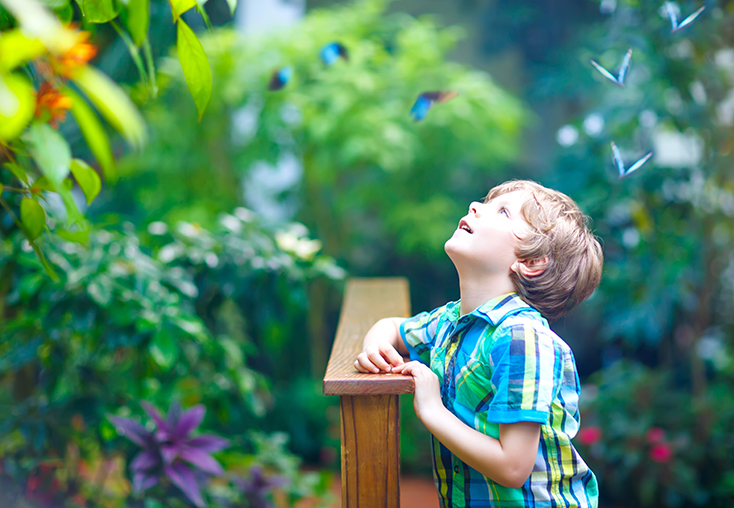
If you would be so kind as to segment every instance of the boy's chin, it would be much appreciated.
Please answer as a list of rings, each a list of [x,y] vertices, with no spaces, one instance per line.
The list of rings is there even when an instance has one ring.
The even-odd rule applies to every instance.
[[[457,259],[460,259],[462,255],[462,247],[461,242],[454,237],[452,237],[444,243],[444,249],[447,255],[456,263]]]

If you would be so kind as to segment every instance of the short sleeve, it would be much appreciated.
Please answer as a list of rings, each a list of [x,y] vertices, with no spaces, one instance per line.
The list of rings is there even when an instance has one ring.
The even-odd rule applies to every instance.
[[[540,333],[530,324],[519,324],[509,328],[497,339],[490,352],[490,362],[492,367],[491,380],[493,395],[487,409],[487,420],[497,423],[511,423],[527,421],[545,424],[549,419],[553,398],[561,386],[563,358],[562,350],[548,334]]]
[[[436,340],[437,332],[441,319],[445,312],[446,308],[445,305],[428,312],[423,312],[405,320],[400,327],[400,335],[408,350],[411,360],[416,360],[430,366],[430,352],[434,345]]]

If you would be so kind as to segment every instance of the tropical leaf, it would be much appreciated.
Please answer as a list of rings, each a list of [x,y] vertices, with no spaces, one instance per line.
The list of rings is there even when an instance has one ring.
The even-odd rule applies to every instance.
[[[186,82],[197,108],[199,121],[202,117],[211,98],[212,88],[212,75],[207,56],[199,39],[183,20],[179,20],[177,24],[177,50]]]
[[[33,118],[36,101],[34,90],[30,82],[25,76],[16,73],[0,74],[0,141],[7,142],[17,137],[22,133]]]

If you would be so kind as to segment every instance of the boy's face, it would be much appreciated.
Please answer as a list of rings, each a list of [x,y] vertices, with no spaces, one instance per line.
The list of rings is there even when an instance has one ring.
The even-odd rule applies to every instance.
[[[458,269],[466,268],[487,275],[495,273],[504,273],[509,276],[510,268],[517,259],[515,252],[520,238],[531,229],[522,214],[521,209],[528,194],[521,191],[514,191],[497,197],[486,203],[472,202],[469,207],[469,213],[461,219],[451,238],[445,244],[445,250]]]

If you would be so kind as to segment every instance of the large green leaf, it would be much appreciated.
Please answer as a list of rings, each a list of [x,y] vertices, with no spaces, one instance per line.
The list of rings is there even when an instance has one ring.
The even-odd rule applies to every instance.
[[[82,89],[109,123],[135,148],[139,148],[144,144],[146,136],[144,121],[139,111],[125,92],[112,80],[105,74],[91,66],[86,66],[78,70],[74,79],[75,83]]]
[[[192,95],[198,111],[199,121],[202,117],[211,98],[212,88],[212,75],[207,56],[198,38],[183,20],[179,20],[177,24],[177,48],[179,57],[188,88]]]
[[[115,0],[76,0],[80,7],[86,21],[92,23],[106,23],[117,17],[120,11],[120,4]]]
[[[91,203],[99,193],[101,189],[101,180],[98,174],[85,162],[79,159],[73,159],[71,163],[71,172],[85,195],[87,200],[87,204],[91,204]]]
[[[126,25],[132,37],[133,42],[138,46],[142,45],[147,36],[150,18],[149,11],[149,0],[128,0],[126,9],[127,11]]]
[[[20,211],[21,221],[29,236],[28,240],[32,241],[40,236],[46,224],[46,215],[42,206],[34,199],[26,197],[21,200]]]
[[[0,71],[6,71],[14,69],[43,54],[47,51],[43,44],[38,40],[28,38],[18,29],[4,31],[0,40]]]
[[[27,185],[29,184],[28,176],[25,169],[21,166],[17,164],[11,163],[7,163],[3,166],[10,171],[20,180]]]
[[[154,335],[149,346],[149,351],[154,361],[164,370],[168,370],[173,366],[179,355],[179,347],[171,333],[166,330],[161,330]]]
[[[65,88],[63,93],[72,99],[72,105],[71,110],[88,145],[98,162],[107,181],[115,181],[117,177],[117,171],[116,164],[107,134],[102,124],[96,114],[83,98],[68,88]]]
[[[0,74],[0,141],[6,142],[15,138],[20,135],[30,122],[33,117],[36,101],[34,90],[30,82],[25,76],[14,73]]]
[[[169,0],[171,7],[174,22],[178,20],[183,13],[187,11],[196,6],[197,3],[196,0]]]
[[[54,129],[47,124],[33,124],[24,135],[24,140],[28,145],[29,150],[40,170],[57,188],[69,173],[71,161],[71,150],[67,141]]]

